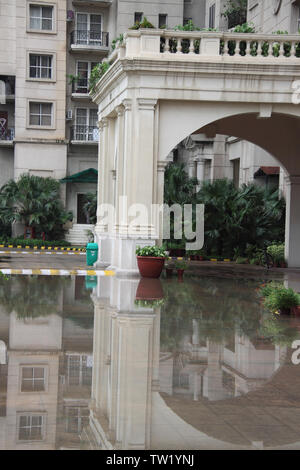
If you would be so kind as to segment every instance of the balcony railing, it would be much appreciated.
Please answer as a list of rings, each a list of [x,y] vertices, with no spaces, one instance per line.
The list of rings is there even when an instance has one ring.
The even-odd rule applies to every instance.
[[[4,129],[0,127],[0,140],[3,141],[11,141],[14,139],[15,133],[14,128],[10,127],[11,128],[6,128]]]
[[[72,94],[88,94],[89,91],[88,86],[88,80],[82,79],[72,83]]]
[[[99,131],[98,127],[92,126],[76,125],[71,127],[71,140],[73,141],[86,142],[98,142],[99,136]]]
[[[81,30],[76,30],[71,33],[71,45],[91,46],[104,47],[109,47],[109,32],[100,32]]]
[[[215,62],[240,61],[252,63],[258,61],[262,63],[287,63],[287,61],[300,61],[300,35],[254,34],[232,33],[233,32],[183,31],[146,29],[126,31],[122,43],[117,43],[116,47],[107,60],[111,64],[120,58],[146,57],[174,60],[209,61],[213,58]]]

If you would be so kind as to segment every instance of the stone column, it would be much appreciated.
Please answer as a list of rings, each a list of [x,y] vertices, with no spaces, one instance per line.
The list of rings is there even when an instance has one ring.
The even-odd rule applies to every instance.
[[[285,178],[286,186],[286,219],[285,242],[285,256],[288,262],[288,267],[300,267],[300,251],[299,247],[300,239],[300,175],[291,175]]]
[[[205,159],[200,157],[198,157],[195,159],[197,167],[196,168],[196,176],[198,180],[199,183],[197,187],[197,191],[199,190],[205,178]]]
[[[110,177],[109,154],[109,142],[110,138],[109,134],[110,130],[109,122],[109,118],[102,118],[99,122],[99,142],[98,165],[98,187],[97,216],[97,223],[95,229],[96,240],[99,246],[98,256],[98,260],[96,264],[97,267],[106,268],[111,262],[111,248],[109,240],[109,227],[107,222],[101,216],[101,212],[100,208],[102,204],[108,204],[109,202]]]
[[[165,168],[169,162],[168,160],[166,161],[158,161],[157,166],[157,195],[156,200],[157,204],[161,206],[162,207],[164,203],[164,180]],[[159,235],[159,244],[161,244],[163,239],[163,211],[161,210],[158,215],[157,213],[156,216],[156,223]]]

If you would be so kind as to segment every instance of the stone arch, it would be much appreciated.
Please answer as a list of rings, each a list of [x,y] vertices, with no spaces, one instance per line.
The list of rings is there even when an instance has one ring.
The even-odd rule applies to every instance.
[[[213,136],[217,134],[229,135],[241,138],[261,147],[277,159],[288,174],[300,174],[300,153],[298,141],[300,130],[300,118],[298,106],[290,106],[285,109],[278,108],[268,117],[260,117],[260,111],[257,105],[250,104],[214,103],[196,103],[184,102],[176,104],[173,102],[160,104],[159,156],[158,160],[163,161],[176,145],[188,135],[196,133],[203,133]],[[284,128],[284,135],[280,129]]]

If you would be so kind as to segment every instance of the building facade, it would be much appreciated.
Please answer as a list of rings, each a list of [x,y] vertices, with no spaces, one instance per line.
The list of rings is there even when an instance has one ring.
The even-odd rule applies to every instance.
[[[98,148],[97,105],[93,103],[88,91],[91,72],[94,66],[112,51],[112,41],[136,22],[146,17],[156,28],[163,27],[171,29],[190,20],[199,27],[216,28],[225,31],[228,27],[227,19],[222,14],[227,4],[226,0],[164,0],[157,4],[149,1],[139,2],[112,0],[0,0],[0,30],[1,34],[0,67],[0,187],[11,178],[17,179],[24,172],[40,176],[50,176],[65,181],[61,186],[61,196],[68,210],[72,210],[74,217],[66,237],[72,243],[86,243],[91,228],[83,211],[84,194],[96,191],[98,181],[93,170],[97,170]],[[233,178],[238,184],[252,180],[261,166],[273,168],[279,166],[272,156],[252,144],[219,136],[214,140],[199,135],[186,138],[173,153],[188,165],[190,175],[196,176],[200,179]],[[253,22],[257,31],[269,33],[279,29],[294,32],[298,29],[299,1],[248,1],[248,21]],[[23,228],[14,226],[14,236],[23,233]]]

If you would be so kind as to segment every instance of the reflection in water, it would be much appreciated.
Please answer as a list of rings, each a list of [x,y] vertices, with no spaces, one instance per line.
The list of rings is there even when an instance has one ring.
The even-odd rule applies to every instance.
[[[20,276],[0,280],[0,449],[66,449],[70,448],[101,449],[189,449],[270,448],[284,446],[300,449],[300,401],[298,397],[300,374],[290,359],[292,341],[299,337],[300,322],[294,319],[273,317],[263,310],[255,291],[260,281],[225,279],[214,277],[186,278],[182,284],[175,279],[150,282],[107,277],[98,279]]]

